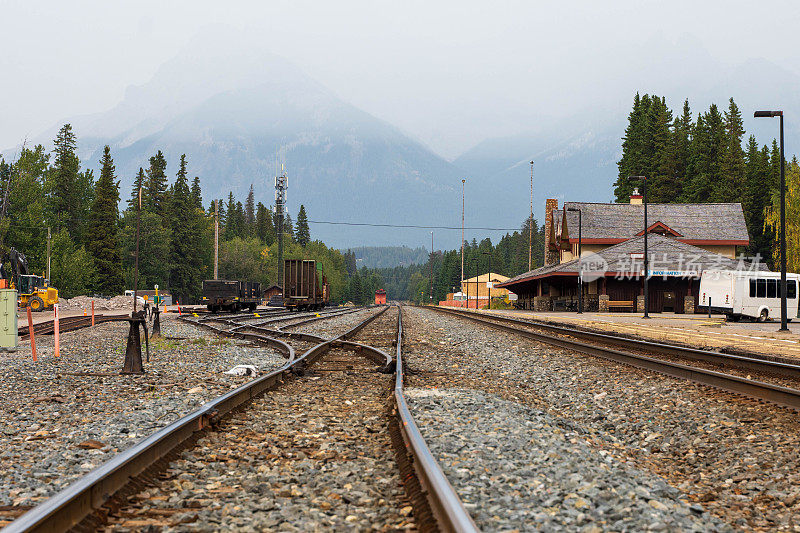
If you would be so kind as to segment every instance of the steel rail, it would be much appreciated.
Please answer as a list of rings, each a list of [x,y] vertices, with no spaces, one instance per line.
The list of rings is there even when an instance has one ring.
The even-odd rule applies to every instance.
[[[708,350],[639,339],[560,326],[538,321],[533,321],[491,314],[477,314],[473,311],[464,311],[445,308],[435,307],[436,310],[462,316],[479,316],[483,318],[514,324],[542,329],[559,334],[626,348],[688,359],[741,368],[767,374],[800,379],[800,365],[795,363],[764,358],[722,353]]]
[[[402,354],[403,335],[402,308],[398,306],[395,385],[393,395],[397,428],[402,438],[402,449],[400,443],[394,444],[400,459],[408,457],[406,468],[412,467],[420,484],[421,491],[427,504],[421,509],[422,503],[417,499],[415,507],[415,515],[418,520],[417,527],[421,530],[435,530],[449,532],[475,532],[479,531],[476,525],[428,447],[418,427],[408,406],[403,390],[404,378],[404,370]]]
[[[484,325],[523,336],[540,342],[640,368],[714,387],[727,391],[758,399],[800,411],[800,390],[762,382],[741,377],[637,354],[630,353],[566,338],[528,330],[515,326],[491,321],[477,314],[457,312],[436,307],[430,307],[444,313],[474,321]],[[638,344],[637,349],[644,350],[646,345],[653,344],[646,341],[638,341],[645,344]],[[674,355],[681,356],[682,347],[676,347]]]
[[[152,434],[128,449],[123,451],[10,523],[3,531],[7,533],[28,532],[55,532],[66,531],[76,526],[89,517],[135,478],[166,457],[171,452],[181,447],[231,411],[242,406],[264,392],[282,383],[297,368],[317,360],[336,342],[354,335],[387,310],[384,308],[341,335],[315,345],[299,357],[293,358],[277,369],[204,404],[198,409]]]

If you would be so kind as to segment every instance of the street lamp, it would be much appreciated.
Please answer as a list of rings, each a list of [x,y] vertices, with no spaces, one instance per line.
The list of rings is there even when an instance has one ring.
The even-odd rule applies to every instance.
[[[647,204],[647,178],[644,176],[630,176],[630,179],[635,180],[639,180],[642,182],[643,192],[644,216],[644,313],[643,318],[649,319],[649,287],[648,283],[649,277],[648,237]]]
[[[485,251],[481,253],[484,255],[488,255],[488,272],[487,277],[488,305],[489,309],[491,309],[491,251]]]
[[[779,331],[789,331],[787,325],[786,274],[787,268],[785,226],[786,228],[785,213],[785,189],[784,148],[784,118],[783,111],[777,110],[773,111],[754,111],[754,118],[769,118],[777,116],[780,118],[780,218],[781,227],[780,229],[781,269],[781,326]]]
[[[579,226],[578,249],[578,268],[579,266],[578,293],[579,298],[578,305],[578,312],[580,315],[583,311],[583,300],[582,287],[583,283],[582,278],[582,266],[581,262],[582,244],[582,210],[579,208],[567,208],[567,211],[578,212],[579,216]]]

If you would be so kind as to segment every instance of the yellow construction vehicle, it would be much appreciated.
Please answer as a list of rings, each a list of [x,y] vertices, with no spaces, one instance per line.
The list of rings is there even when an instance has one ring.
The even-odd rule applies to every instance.
[[[18,307],[25,308],[30,306],[32,311],[41,311],[52,306],[58,302],[58,289],[49,286],[49,280],[43,277],[29,274],[26,256],[11,247],[0,267],[0,277],[9,287],[18,291]]]

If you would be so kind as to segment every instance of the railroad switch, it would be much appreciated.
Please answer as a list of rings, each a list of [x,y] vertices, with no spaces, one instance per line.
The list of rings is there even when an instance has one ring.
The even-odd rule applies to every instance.
[[[122,374],[143,374],[144,370],[142,361],[140,327],[144,328],[144,333],[146,344],[147,363],[149,360],[149,341],[145,311],[137,311],[131,313],[131,317],[127,319],[130,325],[127,343],[125,358]]]
[[[152,309],[153,317],[152,330],[151,337],[161,337],[160,312],[158,306],[156,306]]]

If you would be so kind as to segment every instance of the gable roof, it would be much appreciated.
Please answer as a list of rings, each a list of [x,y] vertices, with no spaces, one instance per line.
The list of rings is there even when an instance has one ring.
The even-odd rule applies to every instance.
[[[650,270],[655,271],[667,270],[685,272],[695,272],[699,275],[702,271],[710,269],[735,270],[740,266],[740,260],[731,258],[682,242],[676,238],[655,234],[648,234],[648,253],[651,259]],[[643,258],[644,236],[641,235],[601,250],[594,255],[599,256],[600,260],[591,262],[603,264],[606,275],[634,275],[643,269]],[[550,276],[577,276],[580,270],[579,260],[577,258],[564,263],[546,266],[524,273],[496,286],[511,288],[516,284]],[[759,263],[757,270],[765,271],[768,267],[763,263]],[[752,264],[744,262],[744,267],[749,268]],[[584,262],[588,259],[584,254]]]
[[[677,233],[681,241],[691,244],[718,244],[745,245],[749,244],[749,237],[741,203],[709,203],[707,204],[648,204],[648,225],[657,222]],[[582,213],[582,239],[584,243],[595,243],[614,244],[629,239],[642,232],[644,217],[644,204],[565,202],[563,209],[553,211],[553,221],[566,220],[566,227],[556,222],[554,243],[562,239],[561,235],[568,237],[570,242],[577,242],[579,217],[577,212],[567,210],[571,208],[580,209]]]
[[[482,273],[476,277],[474,276],[470,278],[462,280],[462,283],[473,283],[487,280],[487,273]],[[506,282],[509,278],[500,274],[492,272],[490,274],[490,281]]]

